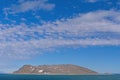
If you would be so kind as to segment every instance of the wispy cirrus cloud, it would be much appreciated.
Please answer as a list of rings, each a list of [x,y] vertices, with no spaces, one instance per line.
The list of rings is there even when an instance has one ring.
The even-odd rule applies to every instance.
[[[10,7],[6,8],[4,8],[4,14],[5,12],[7,16],[8,13],[18,13],[31,11],[44,10],[52,10],[55,6],[55,4],[49,3],[48,4],[48,0],[18,0],[18,4],[14,4]]]
[[[41,25],[37,24],[33,25],[22,25],[24,24],[18,25],[7,25],[1,24],[0,27],[0,57],[4,57],[15,58],[23,59],[28,58],[34,55],[40,54],[42,51],[47,50],[54,48],[61,47],[69,47],[92,46],[117,46],[115,45],[119,46],[120,44],[120,13],[119,11],[111,10],[107,11],[103,10],[98,10],[100,11],[91,12],[84,14],[79,14],[79,15],[72,18],[59,20],[52,22],[48,22]]]
[[[86,0],[86,2],[88,2],[93,3],[99,1],[97,0]]]

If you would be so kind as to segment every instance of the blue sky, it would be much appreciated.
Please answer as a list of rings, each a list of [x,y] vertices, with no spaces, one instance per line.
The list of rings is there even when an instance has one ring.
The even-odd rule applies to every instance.
[[[109,72],[110,73],[120,73],[120,63],[119,65],[120,57],[120,0],[1,0],[0,3],[0,59],[0,72],[11,72],[18,69],[19,68],[23,65],[26,64],[36,65],[53,64],[73,64],[83,66],[94,70],[101,73]]]

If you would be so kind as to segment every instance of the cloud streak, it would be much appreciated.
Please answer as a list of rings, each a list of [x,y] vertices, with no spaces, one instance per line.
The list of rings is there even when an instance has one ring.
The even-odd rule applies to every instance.
[[[99,0],[86,0],[87,2],[94,3],[98,1]]]
[[[41,25],[37,24],[33,25],[8,25],[0,24],[0,57],[4,57],[15,58],[23,59],[29,58],[32,56],[43,53],[41,51],[53,49],[60,47],[71,47],[90,46],[119,46],[120,44],[120,13],[119,11],[109,10],[110,11],[98,10],[100,11],[85,13],[87,14],[79,14],[79,15],[72,18],[59,20],[52,22],[48,22]]]
[[[46,0],[19,0],[18,3],[19,4],[15,4],[8,8],[4,8],[4,12],[7,13],[20,13],[23,12],[21,13],[31,11],[44,10],[51,10],[56,6],[54,4],[46,2],[48,1]]]

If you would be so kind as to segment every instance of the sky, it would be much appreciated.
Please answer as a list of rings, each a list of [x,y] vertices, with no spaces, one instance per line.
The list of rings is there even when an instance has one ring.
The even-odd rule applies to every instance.
[[[0,72],[10,73],[18,69],[22,66],[26,64],[37,65],[41,65],[50,64],[48,65],[57,64],[73,64],[89,68],[100,73],[120,73],[120,63],[119,65],[120,59],[120,0],[0,0]]]

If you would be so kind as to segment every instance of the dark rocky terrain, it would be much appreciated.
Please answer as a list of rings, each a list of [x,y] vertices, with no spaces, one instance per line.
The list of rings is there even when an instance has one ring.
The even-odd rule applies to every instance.
[[[56,74],[97,74],[97,72],[91,70],[86,68],[75,65],[68,64],[65,64],[61,65],[45,65],[35,66],[29,65],[25,65],[18,70],[12,73],[17,74],[49,74],[47,75],[51,74],[49,75]]]

